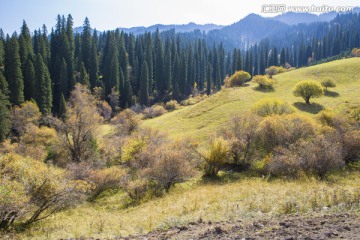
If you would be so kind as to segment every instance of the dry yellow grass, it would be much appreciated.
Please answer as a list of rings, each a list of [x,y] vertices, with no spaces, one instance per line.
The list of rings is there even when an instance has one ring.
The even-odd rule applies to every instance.
[[[202,219],[204,221],[212,221],[235,220],[240,219],[244,221],[262,217],[268,217],[291,213],[309,213],[321,211],[332,211],[359,210],[360,192],[360,182],[359,173],[351,173],[328,182],[322,182],[312,179],[305,179],[301,181],[291,181],[279,180],[269,181],[263,178],[244,177],[240,175],[239,179],[226,182],[221,179],[216,182],[211,182],[199,184],[189,183],[177,186],[170,194],[134,207],[124,208],[125,195],[120,193],[99,200],[95,203],[88,203],[55,215],[51,218],[36,225],[18,237],[25,238],[42,239],[47,238],[52,239],[82,237],[108,238],[115,236],[144,233],[158,228],[163,229],[177,225],[182,225]]]

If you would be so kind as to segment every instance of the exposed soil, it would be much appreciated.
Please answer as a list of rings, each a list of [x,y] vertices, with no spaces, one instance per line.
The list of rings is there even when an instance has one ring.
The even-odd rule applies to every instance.
[[[327,215],[306,217],[302,216],[286,216],[277,219],[261,220],[246,223],[241,221],[231,222],[221,222],[215,223],[209,222],[195,223],[191,223],[187,226],[170,228],[166,231],[155,231],[143,236],[132,236],[124,239],[145,239],[149,240],[162,239],[242,239],[246,240],[259,239],[309,239],[360,239],[360,217],[355,214],[338,214],[336,215]]]

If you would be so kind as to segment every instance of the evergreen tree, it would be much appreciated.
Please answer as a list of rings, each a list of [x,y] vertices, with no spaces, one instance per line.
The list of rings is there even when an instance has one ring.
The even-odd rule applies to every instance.
[[[25,68],[24,73],[24,94],[25,100],[29,100],[33,98],[35,98],[35,81],[36,83],[35,71],[33,63],[31,59],[29,58],[28,58],[24,68]]]
[[[51,114],[52,104],[52,95],[51,82],[50,75],[48,69],[44,63],[41,55],[39,53],[36,55],[35,66],[35,73],[37,82],[36,83],[36,88],[37,92],[36,96],[36,100],[42,114],[45,115]]]
[[[89,76],[85,68],[84,63],[81,63],[80,76],[80,81],[79,81],[81,84],[86,86],[89,87]]]
[[[119,91],[119,68],[120,70],[119,63],[118,52],[114,34],[110,32],[107,33],[107,38],[106,43],[104,47],[103,62],[103,78],[105,90],[104,89],[105,96],[108,96],[111,92],[113,87],[117,91]]]
[[[3,39],[0,37],[0,68],[2,68],[4,66],[4,62],[5,52]]]
[[[164,67],[164,60],[163,47],[159,32],[159,30],[157,29],[155,41],[155,54],[154,73],[154,81],[156,82],[156,86],[158,91],[161,97],[164,93]]]
[[[139,100],[141,105],[147,105],[148,103],[149,94],[148,93],[148,85],[149,81],[148,76],[148,69],[146,61],[144,61],[141,68],[141,74],[140,87]]]
[[[60,119],[65,120],[67,112],[67,106],[64,95],[62,93],[61,95],[59,107],[58,115]]]
[[[285,48],[282,48],[280,55],[280,65],[284,67],[286,62]]]
[[[0,92],[1,90],[3,94],[7,96],[8,96],[10,92],[9,93],[8,84],[1,70],[0,71]]]
[[[208,63],[207,68],[207,72],[206,76],[207,80],[207,87],[206,91],[207,95],[210,95],[211,94],[211,90],[212,74],[212,67],[210,63]]]
[[[5,63],[5,77],[9,85],[9,89],[11,93],[10,96],[10,102],[15,105],[19,105],[24,102],[24,85],[23,78],[21,70],[21,65],[19,53],[19,47],[16,34],[13,34],[13,36],[7,38],[6,46]]]
[[[166,91],[170,90],[171,86],[172,78],[171,80],[172,74],[172,65],[171,50],[169,46],[166,50],[164,66],[164,87],[165,91]]]
[[[84,21],[82,34],[81,35],[81,42],[82,60],[83,62],[87,72],[91,71],[90,70],[90,65],[91,45],[92,40],[91,35],[91,29],[89,19],[86,17]]]
[[[67,64],[64,58],[63,57],[60,67],[60,98],[62,94],[63,95],[67,97],[69,96],[70,91],[68,77],[68,69]],[[56,112],[56,109],[55,110]]]
[[[2,90],[0,88],[0,143],[4,141],[6,138],[11,129],[11,121],[10,106],[10,102],[8,101],[8,97],[4,94]],[[0,74],[0,79],[1,77],[1,72]]]
[[[91,49],[90,62],[90,71],[89,75],[90,83],[90,88],[92,89],[97,86],[99,86],[99,78],[98,74],[99,70],[99,65],[97,49],[97,35],[96,31],[94,31],[92,45]]]
[[[148,92],[149,90],[149,94],[152,94],[154,89],[154,75],[153,66],[154,68],[153,58],[154,54],[153,53],[153,42],[151,37],[151,33],[148,33],[146,37],[146,58],[148,69],[149,87]],[[139,65],[140,67],[140,62]]]
[[[174,61],[174,69],[172,79],[173,80],[172,85],[172,98],[176,100],[179,100],[179,85],[181,70],[180,64],[180,60],[178,54],[176,54]]]

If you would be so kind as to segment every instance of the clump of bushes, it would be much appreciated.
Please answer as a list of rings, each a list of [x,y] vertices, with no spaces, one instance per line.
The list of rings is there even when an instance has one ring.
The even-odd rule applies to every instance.
[[[259,84],[259,88],[266,89],[272,89],[273,87],[274,82],[273,80],[268,78],[267,76],[261,75],[257,75],[252,78],[252,82]]]
[[[355,57],[360,57],[360,48],[354,48],[353,50],[352,48],[351,55]]]
[[[235,87],[243,85],[245,82],[251,79],[251,75],[249,73],[242,70],[238,71],[237,71],[229,78],[225,79],[225,87]]]
[[[143,114],[145,119],[154,118],[162,115],[167,112],[165,108],[161,105],[153,105],[153,106],[145,108],[143,111]]]
[[[209,148],[207,150],[203,150],[202,153],[200,153],[204,161],[203,162],[202,168],[205,176],[216,176],[218,173],[221,167],[225,164],[228,159],[230,155],[230,147],[228,142],[224,139],[220,137],[218,137],[211,140]]]
[[[28,224],[44,219],[59,211],[80,201],[85,197],[85,193],[89,190],[89,186],[86,182],[73,180],[68,178],[65,171],[61,169],[49,166],[42,162],[28,157],[24,157],[19,155],[10,153],[0,156],[0,229],[5,229],[11,226],[15,221]]]
[[[119,132],[124,134],[129,135],[137,129],[143,116],[142,114],[138,114],[133,111],[130,109],[125,109],[114,117],[115,118],[112,118],[110,123],[119,126]]]
[[[179,103],[175,100],[170,100],[172,101],[168,101],[165,105],[165,109],[168,111],[172,111],[176,110],[180,107]]]
[[[173,142],[158,132],[150,129],[142,129],[135,133],[122,148],[122,156],[121,160],[122,164],[127,170],[126,180],[123,183],[123,187],[133,201],[137,201],[159,195],[169,191],[173,185],[186,181],[195,174],[192,150],[188,144],[180,142]]]
[[[272,115],[276,115],[289,114],[293,113],[295,111],[293,107],[291,105],[284,101],[279,99],[273,98],[266,98],[268,99],[263,99],[258,101],[253,105],[251,109],[253,113],[259,116],[264,117]]]
[[[187,99],[180,102],[182,103],[179,103],[183,106],[188,106],[196,104],[208,98],[208,95],[204,94],[200,94],[194,97],[190,97]]]

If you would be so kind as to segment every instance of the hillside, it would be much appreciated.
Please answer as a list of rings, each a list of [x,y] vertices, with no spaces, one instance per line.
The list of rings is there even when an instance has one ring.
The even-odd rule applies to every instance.
[[[344,110],[347,105],[360,104],[359,94],[360,82],[360,71],[358,67],[360,64],[360,58],[351,58],[300,69],[277,75],[273,77],[276,82],[275,87],[273,92],[265,92],[256,90],[257,84],[250,83],[246,86],[237,88],[224,89],[202,102],[198,104],[184,108],[144,122],[142,126],[154,127],[168,133],[174,138],[183,137],[188,137],[200,140],[206,140],[209,134],[216,132],[229,118],[233,114],[241,114],[250,110],[253,103],[262,98],[275,97],[285,100],[297,107],[297,110],[308,114],[314,115],[323,108],[332,108],[338,111]],[[312,100],[312,106],[308,108],[302,104],[303,100],[293,96],[292,89],[297,82],[304,79],[320,81],[326,78],[330,78],[336,83],[337,87],[331,90],[330,96],[324,96],[320,98]]]

